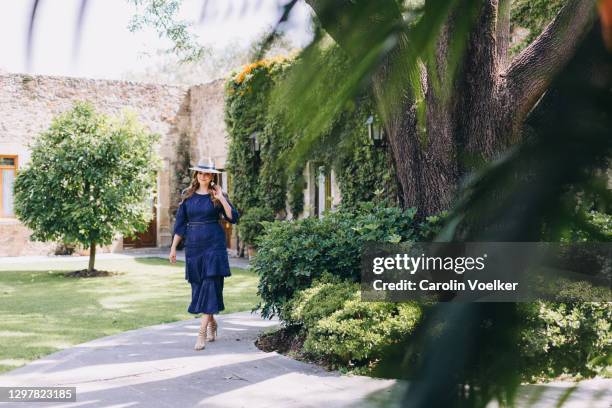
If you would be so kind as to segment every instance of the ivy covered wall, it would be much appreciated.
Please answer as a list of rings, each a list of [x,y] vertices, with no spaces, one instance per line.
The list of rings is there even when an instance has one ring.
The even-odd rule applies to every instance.
[[[231,78],[226,84],[225,118],[229,139],[229,147],[226,167],[232,175],[233,185],[232,195],[237,206],[242,212],[247,212],[249,208],[269,206],[277,211],[284,208],[285,192],[282,185],[275,181],[271,183],[264,183],[262,179],[262,164],[272,156],[277,147],[272,145],[272,138],[268,136],[273,133],[273,123],[268,124],[268,98],[275,77],[281,74],[288,64],[288,60],[280,59],[259,61],[247,66],[239,73]],[[263,148],[258,154],[254,152],[251,145],[251,137],[256,132]]]
[[[225,118],[229,138],[229,149],[226,167],[233,177],[232,197],[247,221],[240,229],[242,238],[250,240],[257,235],[248,229],[256,227],[251,226],[249,212],[263,219],[284,218],[286,204],[295,218],[304,210],[304,189],[307,185],[302,173],[309,160],[317,166],[323,165],[334,170],[344,206],[351,207],[362,201],[383,200],[391,205],[398,205],[398,186],[391,156],[385,147],[374,147],[369,140],[366,122],[369,116],[376,116],[372,97],[366,92],[346,106],[344,110],[326,127],[323,139],[302,158],[302,163],[293,174],[288,175],[282,157],[291,153],[297,136],[289,134],[283,125],[284,121],[280,115],[271,113],[270,106],[272,91],[285,77],[300,56],[293,58],[278,58],[262,60],[246,66],[226,83]],[[331,47],[323,52],[327,53],[325,60],[339,69],[333,71],[340,75],[347,69],[347,61],[340,49],[336,47]],[[252,147],[252,134],[257,135],[261,150],[256,154]]]

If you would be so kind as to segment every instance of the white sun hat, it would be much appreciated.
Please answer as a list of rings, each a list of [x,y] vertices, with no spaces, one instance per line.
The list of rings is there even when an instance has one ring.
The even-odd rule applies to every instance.
[[[213,160],[209,157],[200,160],[196,166],[192,167],[190,167],[190,170],[192,170],[200,172],[215,173],[220,173],[224,171],[221,169],[217,169]]]

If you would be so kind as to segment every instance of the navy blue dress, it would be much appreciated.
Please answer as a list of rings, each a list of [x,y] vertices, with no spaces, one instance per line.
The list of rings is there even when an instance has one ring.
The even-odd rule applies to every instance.
[[[221,217],[236,225],[239,218],[239,214],[231,202],[227,200],[231,207],[231,221],[226,215],[223,206],[214,207],[210,193],[202,194],[195,193],[182,202],[177,211],[174,232],[185,240],[185,254],[186,258],[185,279],[191,284],[192,292],[192,299],[187,312],[194,314],[215,314],[225,309],[222,294],[224,277],[231,276],[229,265],[226,240],[224,231],[219,221]]]

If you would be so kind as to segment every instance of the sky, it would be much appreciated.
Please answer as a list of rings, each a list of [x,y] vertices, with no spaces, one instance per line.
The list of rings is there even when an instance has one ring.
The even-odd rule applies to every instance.
[[[89,0],[83,28],[80,34],[80,47],[78,55],[73,57],[73,46],[76,38],[76,20],[81,0],[40,0],[33,41],[32,58],[29,71],[26,62],[27,33],[33,0],[0,0],[0,38],[6,39],[0,43],[0,71],[23,73],[112,79],[121,79],[126,72],[141,72],[157,62],[156,50],[168,47],[169,41],[160,38],[152,29],[132,33],[126,28],[136,8],[125,0]],[[205,21],[193,27],[202,45],[214,47],[219,52],[233,43],[247,44],[259,36],[261,32],[273,26],[280,16],[280,5],[285,3],[281,0],[208,0]],[[309,7],[300,1],[292,13],[287,30],[287,38],[297,47],[304,46],[310,38]],[[204,0],[184,0],[178,17],[197,22],[200,16]]]

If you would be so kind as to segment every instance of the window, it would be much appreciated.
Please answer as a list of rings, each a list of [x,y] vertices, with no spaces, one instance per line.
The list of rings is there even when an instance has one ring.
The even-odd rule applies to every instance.
[[[17,156],[0,155],[0,218],[10,218],[14,217],[13,200],[13,185],[17,169]]]
[[[318,175],[315,181],[314,202],[314,214],[322,218],[324,209],[325,210],[331,209],[331,204],[332,200],[331,193],[331,174],[327,166],[318,166]]]
[[[228,173],[226,173],[226,180],[224,188],[225,186],[225,191],[229,194],[230,190],[231,192],[232,180],[231,175]]]
[[[327,172],[325,175],[325,209],[330,211],[331,207],[332,200],[331,191],[331,172]]]
[[[217,173],[218,179],[218,183],[224,192],[227,192],[225,180],[224,181],[223,173],[219,173],[218,175]]]

